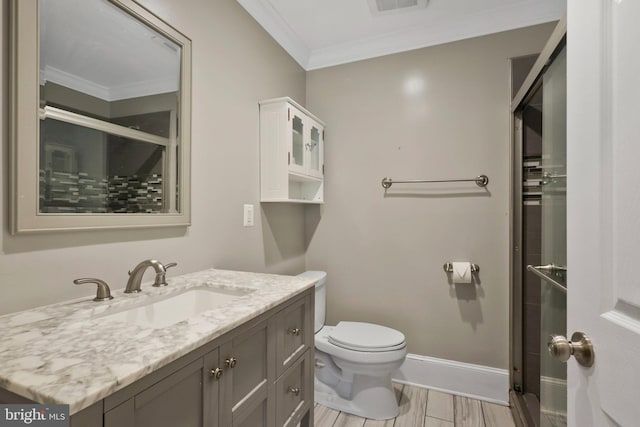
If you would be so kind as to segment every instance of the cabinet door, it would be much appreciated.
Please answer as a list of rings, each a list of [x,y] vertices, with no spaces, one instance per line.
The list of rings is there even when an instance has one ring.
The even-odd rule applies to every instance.
[[[311,350],[308,350],[303,357],[301,357],[277,380],[276,387],[276,423],[277,427],[294,427],[298,425],[302,419],[304,414],[309,410],[312,404],[313,396],[313,372],[310,367],[311,361]]]
[[[274,362],[275,345],[269,339],[269,323],[265,321],[240,334],[220,347],[220,360],[225,369],[222,379],[220,393],[221,410],[220,415],[220,426],[235,427],[249,425],[256,427],[273,425],[275,403],[267,399],[270,386],[275,381]]]
[[[235,427],[255,427],[268,425],[272,425],[272,423],[266,421],[268,416],[268,407],[267,409],[268,400],[263,400],[260,404],[255,407],[248,410],[235,418],[233,425]]]
[[[199,359],[165,378],[104,414],[104,427],[203,427],[203,389],[202,385],[203,371],[202,359]]]
[[[323,178],[323,126],[293,106],[288,105],[287,116],[289,123],[290,138],[289,161],[289,171],[294,173],[317,178]]]
[[[308,119],[308,125],[307,127],[309,131],[307,142],[305,144],[305,156],[306,154],[305,168],[308,175],[319,178],[323,178],[323,163],[324,165],[323,156],[323,127],[311,119]]]
[[[289,123],[290,140],[289,157],[289,170],[296,173],[302,174],[306,174],[305,155],[306,149],[304,144],[307,144],[308,122],[307,116],[296,108],[288,104],[287,118]]]
[[[220,389],[222,381],[222,377],[225,373],[224,367],[221,364],[219,356],[219,349],[215,349],[205,355],[203,364],[204,368],[203,377],[203,408],[204,426],[211,427],[218,427],[220,414],[219,407],[219,403]]]
[[[313,311],[311,305],[311,297],[307,296],[296,301],[289,305],[277,314],[276,321],[276,359],[277,363],[276,372],[276,376],[280,376],[296,359],[310,347],[313,346],[314,333],[313,328]]]

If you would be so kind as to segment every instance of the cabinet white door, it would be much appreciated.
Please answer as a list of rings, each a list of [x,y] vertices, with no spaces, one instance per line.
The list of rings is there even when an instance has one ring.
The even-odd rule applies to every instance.
[[[300,174],[306,175],[307,171],[305,155],[306,149],[305,145],[308,144],[308,139],[307,135],[308,131],[308,120],[306,116],[296,108],[288,104],[289,135],[290,134],[289,140],[290,144],[289,151],[289,171]]]
[[[322,178],[323,174],[323,126],[290,104],[287,107],[287,113],[289,124],[289,140],[290,144],[289,151],[289,171],[301,175]]]
[[[319,178],[323,178],[323,127],[313,120],[309,118],[308,121],[309,125],[308,126],[309,131],[308,138],[305,148],[306,160],[305,164],[307,175]]]

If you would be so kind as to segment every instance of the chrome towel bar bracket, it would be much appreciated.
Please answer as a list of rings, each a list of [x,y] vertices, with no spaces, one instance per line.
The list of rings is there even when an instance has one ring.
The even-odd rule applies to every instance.
[[[533,273],[540,278],[549,283],[555,287],[563,293],[567,294],[567,289],[565,285],[559,282],[549,275],[551,274],[560,272],[567,273],[567,268],[563,266],[559,266],[554,264],[548,264],[546,265],[536,266],[530,265],[526,266],[527,270]]]
[[[391,178],[386,177],[382,179],[381,184],[385,190],[391,187],[395,183],[435,183],[458,182],[475,182],[476,185],[480,187],[486,187],[489,182],[489,178],[483,174],[475,178],[467,179],[458,179],[436,180],[394,180]]]

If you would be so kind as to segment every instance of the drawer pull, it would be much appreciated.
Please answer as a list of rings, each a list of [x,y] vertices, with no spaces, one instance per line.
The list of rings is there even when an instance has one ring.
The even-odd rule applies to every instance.
[[[233,357],[232,357],[225,359],[225,365],[229,368],[234,368],[236,365],[237,361],[238,360]]]
[[[301,331],[299,328],[290,328],[287,330],[287,334],[292,335],[299,336]]]
[[[223,372],[223,370],[219,368],[215,368],[210,371],[210,375],[217,380],[218,379],[222,376]]]
[[[300,388],[296,387],[289,386],[287,390],[288,392],[293,394],[297,396],[300,394]]]

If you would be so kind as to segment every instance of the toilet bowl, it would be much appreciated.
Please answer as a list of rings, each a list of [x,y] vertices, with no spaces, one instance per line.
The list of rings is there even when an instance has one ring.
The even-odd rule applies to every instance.
[[[326,300],[326,272],[308,271],[299,275],[317,280],[315,300],[315,332],[315,401],[322,405],[362,417],[379,420],[390,419],[398,416],[399,408],[391,381],[391,376],[404,362],[406,355],[406,344],[404,335],[400,332],[390,328],[369,323],[340,321],[336,326],[325,326]]]

